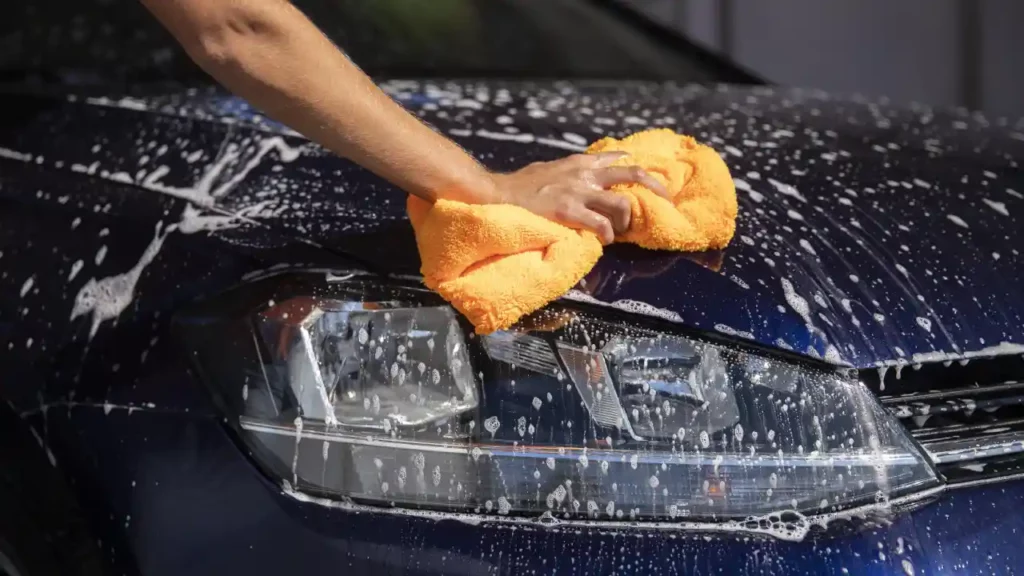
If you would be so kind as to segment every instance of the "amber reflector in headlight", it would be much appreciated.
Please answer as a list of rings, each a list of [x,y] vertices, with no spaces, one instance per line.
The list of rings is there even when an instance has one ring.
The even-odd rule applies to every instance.
[[[481,338],[470,335],[456,314],[432,295],[414,287],[382,286],[380,279],[356,277],[332,283],[301,275],[262,281],[189,310],[178,319],[181,334],[203,379],[214,389],[235,430],[268,472],[302,492],[388,506],[587,519],[739,519],[788,509],[811,515],[894,498],[939,485],[935,472],[917,448],[862,384],[838,373],[675,332],[673,327],[640,325],[642,321],[610,320],[599,310],[562,314],[559,327],[546,332],[508,331]]]

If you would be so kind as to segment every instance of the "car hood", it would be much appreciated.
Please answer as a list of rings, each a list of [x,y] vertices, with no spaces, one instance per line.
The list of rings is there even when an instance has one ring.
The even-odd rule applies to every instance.
[[[725,157],[735,180],[740,206],[736,236],[725,250],[697,255],[653,252],[613,245],[594,269],[566,298],[618,308],[858,367],[935,361],[1024,352],[1024,180],[1015,159],[1024,157],[1024,139],[1018,127],[958,110],[935,110],[922,106],[902,108],[856,98],[840,99],[819,92],[729,87],[709,88],[643,84],[389,81],[382,84],[391,95],[494,169],[506,170],[582,150],[589,141],[662,125],[692,135],[716,148]],[[404,196],[385,182],[252,112],[241,100],[213,91],[192,90],[129,98],[71,96],[45,115],[45,129],[28,127],[1,144],[2,161],[53,163],[53,170],[138,188],[142,192],[190,201],[173,229],[252,247],[272,230],[354,259],[361,266],[392,274],[416,274],[419,265],[414,238],[404,214]],[[302,265],[279,256],[278,266]]]

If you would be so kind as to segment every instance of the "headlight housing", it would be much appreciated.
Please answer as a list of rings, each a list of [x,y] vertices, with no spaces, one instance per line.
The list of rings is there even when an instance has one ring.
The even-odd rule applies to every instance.
[[[361,275],[327,283],[321,276],[303,274],[266,279],[187,310],[176,323],[197,369],[216,394],[236,431],[266,471],[305,493],[385,506],[578,519],[687,520],[741,519],[787,510],[809,515],[888,500],[937,486],[940,481],[927,459],[861,383],[820,367],[680,332],[677,327],[631,317],[611,318],[608,311],[553,306],[510,331],[477,338],[450,307],[423,289]]]

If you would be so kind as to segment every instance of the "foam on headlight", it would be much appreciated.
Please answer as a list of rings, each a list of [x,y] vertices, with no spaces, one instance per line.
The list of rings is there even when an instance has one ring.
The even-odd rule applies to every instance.
[[[244,439],[260,462],[299,491],[381,505],[509,515],[550,514],[558,518],[655,520],[692,519],[738,519],[787,509],[806,514],[825,513],[902,496],[938,486],[937,474],[910,439],[863,385],[838,373],[730,346],[604,320],[581,313],[567,325],[546,333],[502,332],[481,339],[469,338],[451,308],[415,301],[356,298],[343,286],[335,286],[298,306],[292,298],[267,306],[247,318],[222,318],[196,332],[194,356],[209,382],[231,400],[226,404]]]

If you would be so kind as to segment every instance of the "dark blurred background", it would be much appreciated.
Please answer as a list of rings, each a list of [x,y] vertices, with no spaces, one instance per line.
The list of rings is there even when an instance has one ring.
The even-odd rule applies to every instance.
[[[998,115],[1024,116],[1024,6],[1022,0],[295,0],[359,65],[376,77],[474,77],[631,79],[685,82],[769,83],[819,88],[840,93],[890,97],[894,103],[920,102],[935,105],[960,105]],[[70,82],[123,89],[154,81],[193,82],[207,81],[135,0],[29,0],[0,6],[0,82]]]
[[[655,35],[643,26],[643,16],[609,9],[610,4],[585,0],[292,0],[369,74],[378,77],[630,78],[689,82],[748,81],[748,77],[684,41],[674,43],[668,34]],[[73,81],[82,84],[138,83],[159,80],[194,81],[203,77],[171,39],[136,0],[33,0],[22,3],[5,3],[0,9],[0,67],[8,80]]]
[[[773,82],[781,84],[820,88],[830,91],[889,97],[898,104],[913,101],[936,105],[959,105],[995,115],[1024,116],[1024,3],[1020,0],[612,0],[692,39],[717,54]]]

